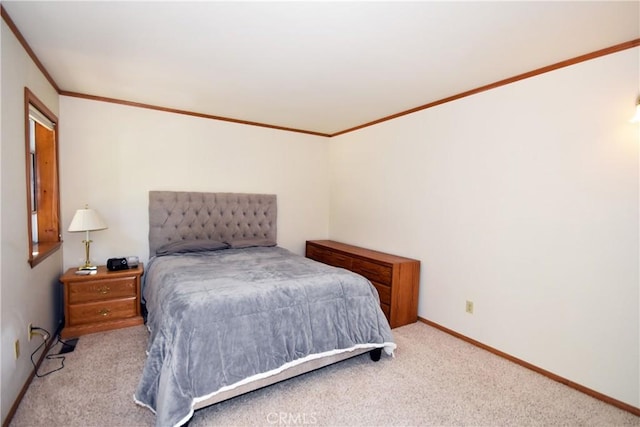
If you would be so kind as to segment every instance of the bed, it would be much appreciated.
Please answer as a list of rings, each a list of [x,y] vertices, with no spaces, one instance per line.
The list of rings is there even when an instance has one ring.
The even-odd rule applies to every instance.
[[[150,191],[149,196],[149,258],[143,278],[142,297],[147,313],[146,323],[150,333],[145,364],[134,398],[135,402],[152,410],[158,426],[181,425],[189,421],[195,410],[339,361],[368,352],[377,361],[383,353],[392,357],[395,346],[389,325],[380,307],[377,291],[367,279],[346,270],[328,266],[295,254],[277,245],[277,204],[275,195],[253,194]]]

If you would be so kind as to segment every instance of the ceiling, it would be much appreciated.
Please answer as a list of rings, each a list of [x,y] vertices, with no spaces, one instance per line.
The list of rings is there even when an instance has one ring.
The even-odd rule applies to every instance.
[[[2,1],[2,5],[61,91],[114,99],[330,135],[532,70],[640,37],[640,1],[496,2],[365,2],[213,2],[130,2]]]

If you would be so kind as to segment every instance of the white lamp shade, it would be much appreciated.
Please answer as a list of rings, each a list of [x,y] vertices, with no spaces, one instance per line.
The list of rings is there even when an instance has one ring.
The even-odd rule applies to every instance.
[[[78,209],[75,214],[68,229],[71,232],[90,231],[106,229],[107,225],[97,212],[92,209],[86,208],[82,209]]]
[[[636,107],[636,111],[634,116],[629,120],[632,123],[636,123],[640,122],[640,99]]]

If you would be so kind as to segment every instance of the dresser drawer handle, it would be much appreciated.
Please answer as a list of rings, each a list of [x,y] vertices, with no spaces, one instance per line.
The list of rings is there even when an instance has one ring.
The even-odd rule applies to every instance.
[[[97,313],[100,315],[105,317],[109,315],[111,310],[104,308]]]
[[[110,289],[108,286],[103,286],[97,289],[100,294],[105,294],[109,293]]]

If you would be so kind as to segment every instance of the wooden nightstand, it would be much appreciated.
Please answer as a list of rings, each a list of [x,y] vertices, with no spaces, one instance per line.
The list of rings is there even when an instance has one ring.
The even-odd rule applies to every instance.
[[[329,240],[306,241],[306,257],[334,266],[348,269],[369,279],[377,290],[380,298],[380,305],[392,328],[416,322],[417,317],[420,270],[420,261],[395,255],[380,252]]]
[[[62,338],[76,337],[85,334],[143,324],[143,319],[141,315],[140,294],[141,275],[145,271],[141,262],[138,267],[119,271],[108,271],[105,266],[99,266],[95,275],[76,275],[77,268],[72,268],[66,271],[59,279],[64,287],[64,307],[65,325],[61,333]]]

